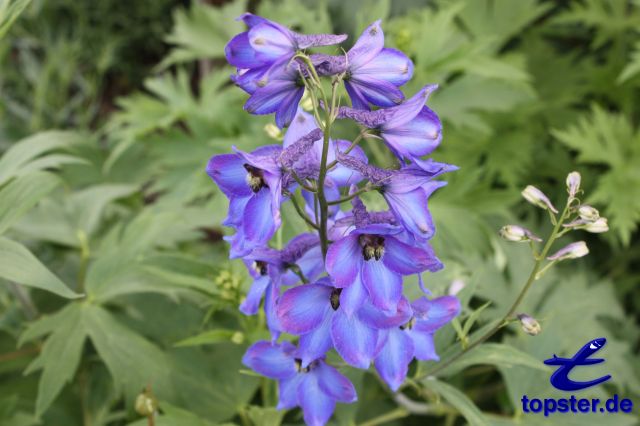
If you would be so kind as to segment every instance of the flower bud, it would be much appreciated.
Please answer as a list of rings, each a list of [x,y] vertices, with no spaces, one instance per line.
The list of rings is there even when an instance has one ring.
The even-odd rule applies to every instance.
[[[519,242],[530,241],[534,241],[538,242],[543,241],[528,230],[524,228],[517,225],[507,225],[502,227],[499,233],[501,237],[508,241]]]
[[[552,212],[557,214],[558,210],[554,207],[546,195],[541,191],[537,188],[529,184],[522,192],[522,196],[530,203],[541,208],[550,210]]]
[[[568,245],[558,251],[554,254],[546,258],[549,260],[559,260],[572,259],[579,258],[585,256],[589,253],[588,247],[584,241],[579,241]]]
[[[578,213],[581,219],[588,221],[595,221],[599,219],[599,214],[598,210],[591,206],[587,205],[581,205],[578,210]]]
[[[282,140],[283,138],[283,134],[281,130],[275,124],[271,123],[264,125],[264,130],[267,134],[267,135],[273,139],[278,140]]]
[[[453,281],[452,281],[448,289],[448,295],[454,296],[456,295],[465,288],[466,284],[461,280],[457,279]]]
[[[308,112],[313,111],[313,102],[310,96],[308,96],[306,90],[305,93],[300,103],[301,108],[306,111]]]
[[[580,188],[581,176],[578,172],[575,171],[570,173],[567,177],[566,182],[567,188],[570,198],[574,198]]]
[[[594,221],[595,222],[590,222],[585,225],[584,228],[587,232],[594,233],[603,233],[608,231],[609,230],[608,223],[606,218],[601,217]]]
[[[536,319],[526,314],[520,314],[517,316],[520,321],[522,329],[524,332],[532,336],[538,335],[541,331],[541,327]]]
[[[150,388],[148,387],[142,391],[136,398],[134,406],[137,413],[143,416],[147,417],[155,414],[157,410],[158,406],[157,401]]]

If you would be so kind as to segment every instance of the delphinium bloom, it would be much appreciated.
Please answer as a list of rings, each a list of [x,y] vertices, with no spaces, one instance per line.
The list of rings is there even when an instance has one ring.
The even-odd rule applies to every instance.
[[[306,424],[323,425],[331,418],[336,402],[355,402],[356,394],[353,385],[327,361],[327,353],[333,350],[350,366],[368,370],[373,362],[382,379],[395,391],[403,381],[412,358],[436,360],[433,333],[459,313],[459,302],[452,296],[410,301],[403,295],[403,278],[415,274],[424,292],[422,273],[443,268],[429,243],[436,230],[427,203],[432,193],[445,184],[437,178],[457,167],[423,158],[439,145],[442,135],[439,117],[424,104],[436,85],[427,85],[407,100],[400,88],[413,76],[413,63],[404,53],[385,47],[380,20],[370,24],[345,55],[312,52],[313,47],[334,45],[345,40],[345,35],[301,35],[281,25],[250,13],[240,17],[249,29],[234,37],[226,46],[227,61],[238,69],[232,80],[250,95],[244,109],[252,114],[275,114],[275,125],[285,130],[282,145],[265,146],[248,153],[234,148],[235,153],[213,156],[206,170],[229,200],[229,213],[223,224],[236,230],[233,236],[224,238],[231,242],[230,258],[243,258],[254,281],[239,310],[246,315],[258,314],[262,305],[272,340],[253,343],[243,358],[244,365],[279,382],[279,409],[301,407]],[[359,144],[364,138],[380,138],[400,161],[396,169],[384,169],[371,164]],[[272,241],[278,229],[287,233],[294,223],[282,230],[281,208],[288,202],[307,226],[283,248]],[[336,120],[351,120],[361,127],[359,135],[352,140],[337,139],[331,128]],[[368,211],[363,193],[373,191],[385,200],[389,210]],[[309,96],[314,114],[305,112],[298,106],[305,91]],[[342,91],[349,95],[351,106],[341,105]],[[295,336],[297,346],[286,340],[286,334]]]

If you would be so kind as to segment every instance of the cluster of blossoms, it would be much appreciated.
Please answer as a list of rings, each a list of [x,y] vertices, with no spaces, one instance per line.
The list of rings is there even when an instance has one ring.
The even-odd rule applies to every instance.
[[[429,196],[445,183],[434,179],[457,167],[421,158],[431,153],[441,141],[441,124],[436,114],[424,104],[436,86],[428,84],[407,100],[399,88],[412,77],[413,63],[402,52],[384,47],[384,35],[378,20],[369,26],[345,55],[309,54],[309,48],[339,44],[347,38],[343,35],[302,35],[256,15],[246,14],[240,18],[249,29],[233,38],[226,47],[227,61],[238,69],[232,80],[250,95],[244,109],[253,114],[274,114],[277,127],[286,129],[282,145],[266,145],[249,153],[233,148],[234,153],[214,156],[209,162],[206,171],[229,199],[229,214],[223,224],[236,230],[229,240],[231,258],[242,258],[255,281],[240,308],[247,315],[257,314],[262,304],[272,339],[252,344],[242,360],[248,367],[279,382],[279,408],[301,407],[308,425],[324,425],[333,413],[336,402],[350,403],[356,400],[355,389],[348,379],[325,361],[327,352],[334,349],[350,367],[368,369],[373,362],[379,375],[395,391],[404,382],[411,360],[438,360],[433,341],[435,331],[457,316],[461,306],[455,295],[429,298],[420,274],[443,268],[428,242],[434,234],[434,226],[427,206]],[[310,232],[298,235],[279,250],[268,245],[281,223],[280,206],[289,200],[308,225]],[[366,137],[381,140],[398,159],[398,168],[384,169],[371,165],[358,143]],[[331,138],[331,126],[335,120],[352,120],[362,128],[360,134],[352,141]],[[411,302],[403,296],[403,276],[417,274],[425,295]],[[358,195],[370,191],[380,192],[389,207],[387,211],[369,211]],[[313,113],[307,113],[298,105],[305,94],[312,100]],[[351,101],[351,107],[339,105],[339,91],[343,86]],[[297,337],[297,345],[280,339],[283,332]]]

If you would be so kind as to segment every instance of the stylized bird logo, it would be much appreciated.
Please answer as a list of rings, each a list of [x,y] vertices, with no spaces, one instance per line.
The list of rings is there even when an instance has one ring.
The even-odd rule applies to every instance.
[[[550,376],[550,382],[555,388],[566,391],[574,391],[597,385],[610,379],[612,375],[607,375],[590,381],[578,382],[571,380],[568,376],[572,369],[577,366],[581,366],[592,365],[604,362],[604,359],[600,358],[592,359],[589,357],[606,345],[606,338],[598,338],[586,343],[572,358],[562,358],[558,357],[554,354],[552,358],[545,360],[543,364],[561,366]]]

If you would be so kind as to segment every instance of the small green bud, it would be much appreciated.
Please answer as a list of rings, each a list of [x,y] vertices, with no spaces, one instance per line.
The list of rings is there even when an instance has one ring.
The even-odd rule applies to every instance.
[[[515,242],[534,241],[539,242],[543,240],[541,239],[525,228],[521,227],[517,225],[506,225],[501,228],[499,232],[500,236],[505,240]]]
[[[536,319],[526,314],[519,314],[517,317],[520,321],[522,329],[524,332],[532,336],[538,335],[541,331],[541,327]]]
[[[158,408],[158,404],[156,399],[152,392],[149,386],[143,390],[136,398],[134,406],[137,413],[143,416],[147,417],[151,416],[155,414]]]
[[[283,134],[282,130],[278,128],[275,124],[271,123],[268,124],[264,126],[264,130],[267,135],[273,139],[278,140],[282,140],[283,138]]]
[[[593,207],[589,205],[581,205],[578,210],[578,213],[581,219],[588,221],[595,221],[599,219],[600,218],[599,213],[599,211]]]
[[[554,213],[558,214],[558,211],[553,205],[545,194],[537,188],[529,184],[521,193],[526,200],[532,204],[541,208],[549,210]]]
[[[584,226],[584,230],[591,233],[603,233],[608,231],[609,230],[608,223],[606,218],[601,217],[599,218],[593,222],[588,223]]]
[[[581,175],[575,171],[568,174],[566,181],[567,189],[570,198],[574,198],[580,189],[581,179]]]

